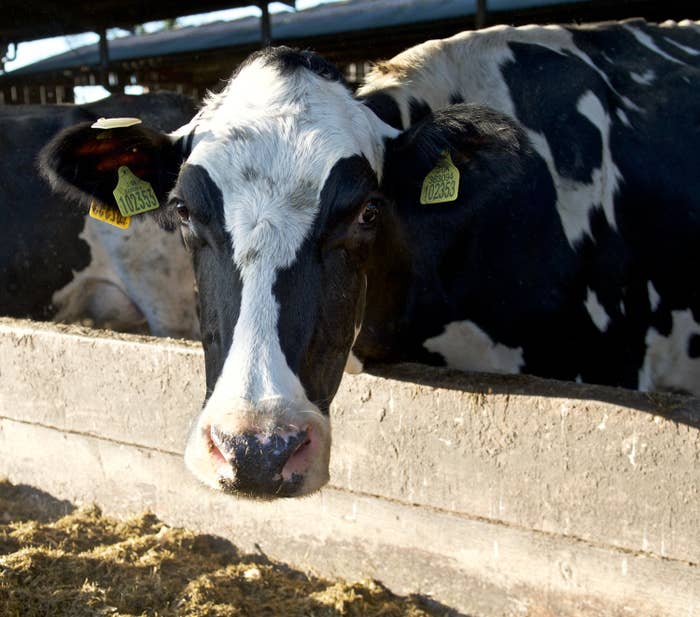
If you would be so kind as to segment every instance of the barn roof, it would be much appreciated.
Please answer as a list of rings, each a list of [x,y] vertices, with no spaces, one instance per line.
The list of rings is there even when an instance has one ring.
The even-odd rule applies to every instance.
[[[53,0],[4,0],[2,8],[3,19],[0,23],[0,42],[15,43],[49,37],[81,33],[88,31],[97,31],[103,27],[114,27],[129,28],[136,24],[171,18],[175,16],[193,14],[260,4],[263,0],[141,0],[137,2],[120,0],[104,0],[85,2],[57,2]],[[289,0],[280,0],[287,4]]]
[[[278,13],[271,16],[273,40],[289,42],[298,39],[397,27],[408,24],[416,24],[472,16],[476,13],[476,0],[349,0],[344,2],[321,5],[302,11]],[[259,18],[252,17],[238,20],[170,30],[147,35],[131,36],[109,40],[109,61],[115,62],[231,47],[255,45],[260,39]],[[581,11],[599,5],[611,5],[608,0],[487,0],[489,15],[496,16],[490,22],[511,21],[513,12],[546,7],[561,8],[576,19]],[[100,61],[99,45],[93,43],[38,62],[12,72],[13,77],[88,66],[97,66]],[[651,4],[642,0],[628,0],[617,5],[625,4],[633,10],[635,5]]]

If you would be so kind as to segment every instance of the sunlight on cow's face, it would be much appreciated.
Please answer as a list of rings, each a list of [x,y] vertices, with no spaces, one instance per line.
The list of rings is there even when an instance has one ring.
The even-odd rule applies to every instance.
[[[190,437],[185,455],[188,466],[201,480],[212,487],[257,497],[294,496],[312,492],[327,482],[330,447],[329,403],[336,391],[362,315],[366,280],[363,268],[379,225],[382,199],[377,190],[382,161],[382,138],[395,132],[354,99],[341,83],[326,79],[305,68],[284,65],[287,59],[261,56],[244,66],[222,94],[212,100],[194,121],[193,149],[170,196],[181,218],[184,239],[193,252],[200,297],[202,332],[206,358],[208,399]]]

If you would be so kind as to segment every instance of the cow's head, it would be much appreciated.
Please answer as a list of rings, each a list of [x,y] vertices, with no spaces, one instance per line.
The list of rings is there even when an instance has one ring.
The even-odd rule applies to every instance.
[[[380,237],[396,233],[396,208],[381,183],[384,171],[402,185],[401,173],[426,175],[444,149],[464,150],[466,146],[453,142],[476,130],[462,131],[456,119],[430,120],[402,135],[350,94],[336,70],[315,55],[282,48],[256,54],[242,66],[222,93],[211,98],[191,123],[168,137],[138,126],[114,130],[108,135],[85,126],[66,131],[46,148],[41,159],[45,175],[62,190],[112,203],[117,169],[124,164],[152,185],[163,205],[156,212],[165,225],[179,225],[193,257],[200,298],[201,331],[206,361],[207,399],[189,437],[185,455],[188,466],[203,483],[228,492],[263,498],[306,495],[327,483],[330,448],[329,405],[336,392],[363,317],[368,268]]]

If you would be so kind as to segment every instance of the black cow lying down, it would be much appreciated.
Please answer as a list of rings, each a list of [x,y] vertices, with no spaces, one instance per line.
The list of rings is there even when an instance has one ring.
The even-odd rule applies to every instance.
[[[379,66],[355,99],[334,67],[315,54],[277,47],[253,55],[240,67],[222,93],[212,96],[192,122],[169,136],[139,127],[113,130],[107,139],[85,124],[63,132],[42,153],[43,170],[54,186],[84,201],[93,196],[111,204],[118,168],[126,166],[150,183],[163,204],[155,213],[164,226],[179,226],[192,254],[200,295],[208,397],[187,444],[186,464],[204,483],[229,492],[258,497],[295,496],[315,491],[327,481],[330,444],[329,406],[347,363],[409,360],[475,370],[516,372],[644,389],[667,388],[700,393],[700,279],[694,272],[700,260],[700,27],[692,23],[654,25],[635,21],[582,27],[496,27],[418,46]]]
[[[3,155],[0,165],[0,214],[4,223],[0,250],[0,315],[71,322],[91,320],[95,326],[127,331],[148,331],[157,335],[199,338],[192,267],[179,235],[165,232],[149,217],[134,218],[126,231],[91,218],[54,194],[38,174],[36,159],[40,149],[60,130],[80,122],[93,122],[103,116],[139,116],[149,125],[161,130],[172,130],[189,121],[196,112],[190,99],[169,92],[139,96],[112,96],[89,105],[36,105],[0,106],[0,151]]]

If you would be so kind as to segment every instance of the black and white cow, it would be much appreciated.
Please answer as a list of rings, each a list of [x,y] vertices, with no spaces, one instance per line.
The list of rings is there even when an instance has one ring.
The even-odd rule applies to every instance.
[[[700,31],[695,23],[652,25],[637,21],[588,27],[500,27],[424,44],[381,66],[355,99],[336,70],[317,55],[278,47],[254,55],[241,66],[222,93],[212,97],[192,122],[169,137],[138,127],[119,129],[97,153],[95,131],[84,125],[64,132],[44,151],[43,164],[50,181],[84,200],[91,195],[109,201],[121,160],[127,152],[138,176],[151,182],[164,205],[156,211],[166,225],[179,225],[192,254],[199,288],[208,398],[187,442],[186,463],[204,483],[229,492],[257,497],[298,496],[314,491],[327,482],[330,445],[329,407],[347,363],[410,360],[474,370],[517,372],[645,389],[670,388],[700,393],[700,279],[693,273],[700,260]],[[420,197],[429,174],[449,156],[458,174],[458,194],[442,202],[423,205]]]
[[[88,105],[36,105],[0,106],[0,214],[4,223],[0,247],[0,315],[67,322],[90,321],[96,326],[126,331],[149,331],[156,335],[197,338],[199,334],[191,261],[178,234],[165,232],[151,217],[134,217],[128,229],[122,230],[91,218],[54,194],[38,174],[36,159],[41,148],[61,130],[82,121],[93,122],[101,117],[136,116],[159,130],[172,130],[189,121],[196,113],[191,99],[172,93],[158,93],[141,96],[113,96]]]

